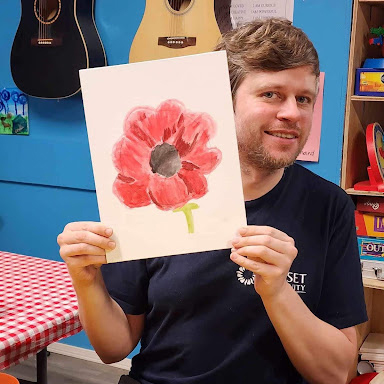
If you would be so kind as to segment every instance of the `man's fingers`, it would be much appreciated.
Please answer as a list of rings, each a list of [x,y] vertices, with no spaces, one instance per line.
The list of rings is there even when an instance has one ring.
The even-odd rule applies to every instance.
[[[242,256],[236,253],[232,253],[230,257],[232,261],[250,271],[260,276],[264,279],[270,278],[275,275],[278,275],[280,270],[276,266],[253,260]]]
[[[106,254],[106,250],[99,247],[84,243],[79,243],[77,244],[71,244],[65,245],[60,248],[60,254],[62,258],[66,258],[68,257],[86,255],[105,256]]]
[[[104,255],[91,255],[88,254],[84,255],[77,255],[77,257],[69,257],[66,262],[68,266],[75,267],[79,267],[83,268],[89,266],[93,266],[97,268],[101,266],[102,265],[107,263],[106,256]]]
[[[285,255],[263,246],[248,246],[237,249],[233,249],[238,255],[257,261],[275,265],[281,264],[283,259],[288,259],[288,256]],[[291,261],[290,259],[286,262]]]
[[[245,226],[247,227],[240,228],[238,231],[240,237],[246,237],[258,235],[263,235],[278,239],[284,241],[290,242],[294,242],[294,240],[289,236],[285,233],[275,228],[267,226]]]
[[[70,231],[86,231],[94,233],[100,235],[100,236],[109,237],[111,236],[113,232],[111,228],[102,223],[98,222],[93,222],[88,221],[84,222],[73,222],[66,225],[64,229],[64,232],[69,230]]]
[[[110,239],[110,238],[99,235],[92,232],[79,230],[80,231],[66,231],[59,235],[57,240],[59,245],[62,246],[74,244],[87,244],[107,250],[111,250],[115,248],[115,242]]]
[[[233,242],[233,247],[237,249],[242,247],[253,246],[263,246],[274,250],[278,252],[283,253],[287,252],[294,247],[294,241],[290,241],[278,239],[278,238],[267,235],[261,234],[263,235],[258,235],[243,237],[237,237]]]

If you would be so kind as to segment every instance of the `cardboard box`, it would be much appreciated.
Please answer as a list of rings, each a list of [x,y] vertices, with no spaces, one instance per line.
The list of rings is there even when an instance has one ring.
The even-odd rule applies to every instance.
[[[373,279],[384,280],[384,239],[379,239],[362,237],[358,237],[359,253],[360,253],[361,265],[362,276],[365,278],[369,278]]]
[[[367,237],[362,237],[358,236],[358,243],[359,249],[360,259],[367,260],[384,262],[384,239],[371,238]]]
[[[365,236],[373,237],[384,238],[384,216],[370,213],[364,213],[356,210],[355,213],[356,232],[358,236],[362,236],[367,237]]]
[[[384,69],[364,68],[356,68],[355,95],[370,96],[384,96]]]
[[[380,214],[384,215],[384,199],[380,197],[376,196],[358,196],[357,198],[357,202],[356,209],[361,212]]]

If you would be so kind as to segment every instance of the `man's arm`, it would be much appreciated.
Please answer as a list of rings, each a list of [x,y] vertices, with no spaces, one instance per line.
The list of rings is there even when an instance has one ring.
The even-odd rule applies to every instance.
[[[80,320],[96,352],[105,363],[110,363],[122,360],[132,351],[137,344],[141,336],[144,324],[144,315],[125,315],[122,309],[110,296],[105,286],[100,269],[101,265],[106,263],[106,250],[114,248],[114,244],[109,238],[113,231],[100,223],[88,222],[69,223],[58,237],[58,243],[60,247],[60,255],[66,263],[78,298]]]
[[[231,258],[234,262],[255,273],[255,289],[261,297],[269,317],[292,363],[304,378],[311,384],[345,384],[356,353],[356,335],[353,328],[340,330],[321,320],[312,313],[286,280],[287,275],[297,252],[293,239],[286,234],[276,229],[269,227],[248,226],[239,231],[240,236],[234,240]]]
[[[345,384],[356,354],[356,333],[354,327],[340,330],[317,318],[307,307],[299,296],[287,282],[285,288],[277,295],[263,300],[264,305],[270,319],[292,363],[301,374],[309,383],[318,384]]]
[[[138,315],[126,315],[121,308],[109,295],[104,284],[100,269],[98,270],[95,281],[91,286],[84,286],[80,283],[72,281],[78,298],[80,319],[83,327],[92,345],[102,361],[108,364],[120,361],[126,357],[135,347],[140,339],[144,325],[144,314]]]

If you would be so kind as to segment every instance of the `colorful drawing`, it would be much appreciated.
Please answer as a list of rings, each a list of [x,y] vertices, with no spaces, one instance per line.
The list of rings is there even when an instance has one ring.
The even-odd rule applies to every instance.
[[[113,192],[123,204],[131,208],[136,208],[154,204],[161,210],[179,212],[184,212],[187,221],[189,233],[194,233],[192,210],[200,207],[195,203],[187,203],[191,200],[200,198],[208,192],[208,186],[206,175],[212,172],[219,164],[222,156],[221,151],[217,148],[206,146],[216,131],[215,121],[206,113],[198,113],[187,110],[182,102],[175,100],[166,100],[156,109],[149,107],[136,107],[127,114],[124,124],[124,134],[114,146],[112,155],[114,164],[118,172],[113,187]]]
[[[29,135],[28,112],[28,100],[26,95],[16,88],[12,88],[8,89],[4,88],[0,93],[0,134],[15,135]]]

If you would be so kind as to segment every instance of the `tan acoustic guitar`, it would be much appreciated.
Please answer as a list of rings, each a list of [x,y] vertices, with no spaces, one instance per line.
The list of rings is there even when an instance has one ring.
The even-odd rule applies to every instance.
[[[129,62],[135,62],[165,58],[181,56],[212,51],[220,37],[220,31],[215,17],[214,8],[214,0],[147,0],[143,18],[133,41],[130,52]]]

